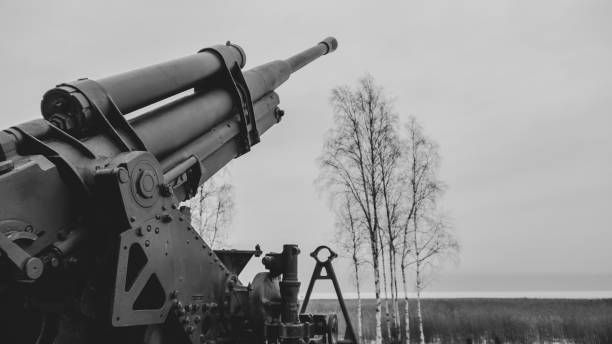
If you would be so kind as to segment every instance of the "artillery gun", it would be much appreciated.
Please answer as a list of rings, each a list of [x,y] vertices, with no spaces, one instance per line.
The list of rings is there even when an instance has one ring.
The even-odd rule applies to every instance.
[[[213,251],[190,224],[189,210],[179,203],[190,198],[206,180],[233,159],[248,152],[283,115],[275,89],[306,64],[337,49],[337,41],[331,37],[288,59],[274,61],[243,72],[247,56],[239,46],[229,43],[202,49],[196,54],[97,80],[83,79],[59,85],[44,94],[41,104],[42,118],[0,131],[0,343],[124,343],[129,344],[212,343],[333,343],[337,341],[337,316],[298,313],[297,245],[285,245],[280,253],[268,253],[262,259],[267,271],[258,274],[247,286],[236,277],[251,257],[261,255],[261,249]],[[124,116],[189,90],[193,92],[129,119]],[[349,322],[348,342],[356,341]]]

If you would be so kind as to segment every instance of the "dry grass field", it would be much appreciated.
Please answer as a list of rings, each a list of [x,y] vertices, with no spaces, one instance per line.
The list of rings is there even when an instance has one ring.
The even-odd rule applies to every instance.
[[[612,343],[612,299],[586,300],[556,299],[427,299],[422,301],[423,309],[425,338],[428,343],[602,343]],[[374,300],[364,300],[363,322],[364,326],[364,337],[367,342],[374,338],[375,324]],[[337,302],[333,300],[312,300],[309,306],[309,312],[337,312],[341,323],[343,322]],[[416,301],[410,300],[411,341],[416,343],[418,338],[416,323]],[[347,300],[347,306],[353,318],[353,322],[356,332],[356,300]],[[388,336],[383,324],[383,336],[388,344]],[[345,325],[341,324],[342,335]]]

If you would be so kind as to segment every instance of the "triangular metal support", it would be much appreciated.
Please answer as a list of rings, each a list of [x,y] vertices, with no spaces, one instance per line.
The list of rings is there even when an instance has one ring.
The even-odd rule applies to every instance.
[[[339,256],[327,246],[319,246],[309,255],[316,260],[316,263],[307,291],[301,307],[300,314],[304,314],[307,308],[316,279],[317,280],[331,280],[333,284],[335,291],[346,325],[346,331],[342,343],[349,343],[358,344],[358,343],[342,294],[331,261]],[[319,257],[319,253],[323,250],[327,250],[329,255],[324,261]],[[320,274],[324,268],[327,273],[324,275]]]

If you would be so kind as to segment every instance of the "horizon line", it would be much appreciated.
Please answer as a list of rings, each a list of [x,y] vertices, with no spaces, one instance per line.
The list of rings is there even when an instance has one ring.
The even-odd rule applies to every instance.
[[[599,291],[473,291],[461,291],[457,292],[439,291],[425,291],[421,293],[421,299],[451,299],[474,298],[488,299],[492,298],[505,299],[525,298],[538,299],[612,299],[612,291],[605,290]],[[336,294],[332,292],[327,292],[323,293],[312,293],[310,300],[323,300],[336,299]],[[361,293],[361,300],[370,300],[375,299],[375,293],[371,292]],[[343,293],[344,299],[351,300],[357,299],[357,292]],[[416,292],[408,293],[408,299],[416,299]],[[304,300],[305,293],[299,293],[299,300]],[[404,293],[400,293],[400,299],[404,299]],[[380,299],[386,299],[382,295]]]

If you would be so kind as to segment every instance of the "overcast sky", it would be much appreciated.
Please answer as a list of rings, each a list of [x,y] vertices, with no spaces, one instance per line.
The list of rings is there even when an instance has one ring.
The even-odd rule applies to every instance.
[[[279,89],[281,107],[287,111],[284,120],[265,134],[251,153],[231,163],[230,170],[236,189],[236,216],[228,242],[235,248],[250,248],[259,242],[265,250],[279,250],[282,243],[299,243],[305,253],[333,238],[333,217],[312,183],[318,174],[316,162],[325,132],[333,123],[328,99],[332,87],[352,83],[369,71],[395,100],[395,109],[403,120],[413,113],[440,146],[442,158],[441,177],[450,186],[442,204],[452,217],[462,248],[460,265],[447,268],[448,275],[480,275],[611,274],[612,248],[612,115],[612,1],[399,1],[394,3],[347,1],[100,1],[86,5],[84,1],[0,1],[0,65],[2,105],[0,124],[5,127],[39,117],[39,102],[43,92],[58,83],[82,77],[96,78],[188,54],[207,46],[231,40],[246,49],[247,69],[276,58],[285,58],[331,34],[339,38],[339,50],[300,71]],[[304,253],[301,266],[303,279],[310,275],[311,263]],[[594,288],[611,288],[609,281]]]

